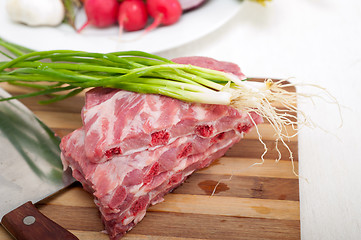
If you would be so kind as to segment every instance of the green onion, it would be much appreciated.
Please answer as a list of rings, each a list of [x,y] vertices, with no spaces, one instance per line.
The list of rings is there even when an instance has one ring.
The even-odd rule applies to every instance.
[[[142,93],[148,93],[159,94],[179,99],[185,101],[216,104],[231,104],[231,93],[222,91],[226,85],[229,90],[230,82],[234,82],[233,86],[239,84],[240,80],[230,74],[222,72],[185,64],[177,64],[167,59],[141,51],[127,51],[107,53],[96,53],[81,51],[65,50],[33,51],[0,39],[0,44],[15,56],[11,58],[7,53],[2,54],[11,59],[0,63],[0,82],[7,82],[11,84],[33,88],[35,92],[2,99],[0,101],[34,96],[51,94],[51,99],[40,103],[49,103],[65,99],[75,95],[88,88],[99,87],[115,88]]]
[[[0,82],[33,88],[35,92],[1,99],[0,101],[43,95],[50,95],[50,99],[39,102],[45,104],[55,102],[71,97],[86,89],[97,87],[115,88],[142,93],[159,94],[185,101],[192,102],[229,105],[246,113],[255,112],[270,122],[276,133],[276,142],[280,141],[289,149],[283,138],[289,138],[286,132],[286,126],[291,126],[296,129],[298,125],[308,124],[307,119],[303,123],[289,117],[289,113],[299,113],[296,105],[297,93],[285,91],[285,87],[296,86],[283,80],[276,82],[268,79],[263,83],[241,80],[235,75],[219,71],[199,67],[187,64],[178,64],[161,57],[141,51],[127,51],[107,53],[97,53],[67,50],[35,51],[10,43],[0,39],[0,45],[6,48],[14,57],[6,53],[0,53],[9,58],[8,61],[0,62]],[[281,104],[282,108],[274,106],[273,101]],[[267,147],[262,157],[267,152]],[[289,156],[292,160],[292,152]]]

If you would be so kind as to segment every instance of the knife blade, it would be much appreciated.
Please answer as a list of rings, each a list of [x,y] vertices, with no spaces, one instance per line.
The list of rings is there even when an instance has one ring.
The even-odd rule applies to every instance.
[[[45,216],[41,214],[33,204],[51,195],[68,186],[75,181],[70,171],[63,171],[63,167],[61,162],[59,145],[60,139],[25,106],[19,100],[12,100],[8,101],[0,102],[0,217],[1,223],[10,234],[17,239],[78,239],[72,234]],[[0,99],[12,96],[0,87]]]

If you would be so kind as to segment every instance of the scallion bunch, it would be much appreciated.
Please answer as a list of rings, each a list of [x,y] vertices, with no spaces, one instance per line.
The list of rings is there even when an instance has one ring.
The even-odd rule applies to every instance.
[[[151,54],[139,51],[127,51],[107,53],[96,53],[81,51],[68,50],[34,51],[15,44],[10,43],[0,39],[0,45],[6,48],[13,56],[3,52],[2,55],[9,57],[8,61],[0,62],[0,82],[6,82],[17,85],[34,88],[34,92],[7,98],[0,99],[0,101],[42,95],[48,95],[52,97],[48,100],[43,101],[40,103],[52,103],[75,95],[86,89],[96,87],[116,88],[141,93],[159,94],[185,101],[201,103],[229,105],[245,112],[255,112],[268,120],[275,130],[276,142],[280,141],[288,148],[284,140],[290,137],[287,133],[286,126],[291,126],[296,129],[301,125],[306,125],[310,123],[306,115],[298,110],[296,105],[297,93],[286,91],[285,87],[296,86],[286,81],[279,81],[275,82],[269,79],[262,83],[242,80],[232,74],[185,64],[177,64],[167,59]],[[296,117],[303,116],[304,122]],[[292,160],[292,152],[289,156]],[[265,154],[267,150],[265,145]]]
[[[160,94],[185,101],[216,104],[231,104],[231,94],[223,90],[225,86],[235,85],[241,82],[237,77],[227,73],[184,64],[177,64],[167,59],[151,54],[139,51],[127,51],[107,53],[95,53],[82,51],[64,50],[40,51],[34,51],[0,40],[0,44],[8,49],[15,57],[7,55],[10,61],[0,62],[0,82],[7,82],[11,84],[35,88],[37,90],[29,94],[19,95],[11,98],[21,98],[42,95],[49,95],[53,97],[41,103],[49,103],[61,100],[75,95],[88,88],[99,87],[115,88],[142,93]],[[9,100],[9,98],[0,100],[0,101]]]

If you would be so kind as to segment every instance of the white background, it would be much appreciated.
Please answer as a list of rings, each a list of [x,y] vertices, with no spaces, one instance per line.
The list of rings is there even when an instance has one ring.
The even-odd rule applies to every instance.
[[[361,1],[357,0],[274,0],[265,7],[246,1],[237,16],[218,30],[189,44],[157,54],[170,58],[182,56],[199,55],[213,57],[219,60],[231,61],[240,65],[244,73],[250,77],[291,78],[292,82],[317,84],[324,87],[335,97],[342,106],[343,126],[339,128],[341,120],[337,106],[318,99],[313,102],[299,102],[300,110],[308,113],[314,122],[323,127],[313,129],[305,128],[300,131],[299,142],[300,185],[301,229],[302,239],[345,239],[352,240],[361,239],[361,127]],[[311,88],[298,87],[298,92],[319,93]]]

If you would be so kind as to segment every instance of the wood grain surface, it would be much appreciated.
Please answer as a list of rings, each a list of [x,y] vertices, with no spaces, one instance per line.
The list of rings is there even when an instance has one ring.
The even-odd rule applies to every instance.
[[[282,157],[280,161],[275,161],[278,155],[275,149],[274,135],[271,126],[267,123],[259,125],[260,133],[269,150],[265,157],[265,161],[261,165],[261,156],[264,151],[264,147],[260,142],[255,130],[246,135],[240,142],[232,147],[225,156],[217,160],[210,166],[193,174],[177,189],[165,197],[165,201],[149,208],[146,217],[122,239],[171,240],[194,239],[300,239],[299,181],[293,170],[287,149],[280,146]],[[36,204],[37,208],[49,218],[69,230],[81,240],[108,240],[108,236],[102,232],[103,228],[98,211],[94,203],[91,195],[84,191],[78,182],[54,195]],[[39,97],[20,100],[27,106],[43,121],[61,137],[81,126],[80,112],[85,99],[80,95],[67,100],[49,105],[41,105],[36,102],[47,97]],[[287,142],[294,155],[294,169],[298,170],[298,147],[297,136]],[[28,91],[24,89],[0,83],[0,86],[14,95]],[[0,240],[10,240],[11,236],[0,226]],[[289,128],[289,133],[294,133],[294,129]],[[220,182],[216,190],[215,185]]]

